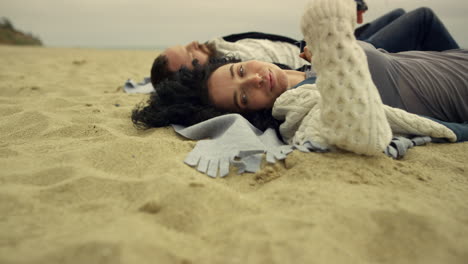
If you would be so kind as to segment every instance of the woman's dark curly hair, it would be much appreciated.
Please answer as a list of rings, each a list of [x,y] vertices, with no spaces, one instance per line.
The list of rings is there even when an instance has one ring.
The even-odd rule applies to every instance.
[[[226,64],[238,62],[240,60],[230,57],[211,60],[207,65],[200,65],[194,60],[194,69],[190,70],[184,67],[175,73],[173,77],[159,82],[155,88],[155,92],[150,97],[146,105],[142,104],[136,106],[132,113],[132,120],[136,127],[144,129],[155,127],[162,127],[174,124],[189,126],[196,124],[214,117],[230,113],[226,111],[218,109],[210,102],[207,85],[208,79],[215,70]],[[277,129],[280,123],[272,117],[271,109],[265,110],[243,114],[242,115],[260,130],[264,130],[270,127]]]

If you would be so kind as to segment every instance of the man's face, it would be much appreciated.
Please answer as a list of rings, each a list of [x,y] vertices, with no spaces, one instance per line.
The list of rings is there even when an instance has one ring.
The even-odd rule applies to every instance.
[[[199,64],[205,64],[208,60],[210,53],[208,49],[205,44],[201,44],[196,41],[194,41],[184,46],[174,46],[167,49],[161,54],[165,55],[167,57],[168,61],[169,70],[173,72],[178,71],[182,66],[186,66],[187,68],[192,69],[193,68],[192,61],[197,58]]]

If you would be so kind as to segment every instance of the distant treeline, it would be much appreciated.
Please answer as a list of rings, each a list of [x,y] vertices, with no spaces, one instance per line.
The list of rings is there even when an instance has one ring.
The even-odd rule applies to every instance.
[[[8,18],[2,17],[0,20],[0,44],[19,45],[42,45],[42,41],[37,37],[29,33],[25,33],[14,28],[13,24],[11,22]]]

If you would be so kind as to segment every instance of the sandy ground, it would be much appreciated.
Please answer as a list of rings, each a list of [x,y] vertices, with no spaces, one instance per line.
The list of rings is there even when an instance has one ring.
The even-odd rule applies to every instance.
[[[213,179],[199,173],[182,162],[195,143],[177,136],[170,127],[140,131],[133,127],[129,115],[134,105],[145,99],[146,95],[129,95],[122,91],[123,82],[128,78],[139,80],[146,76],[156,52],[18,47],[0,46],[0,263],[343,263],[468,263],[468,143],[419,146],[411,149],[403,160],[393,160],[387,157],[368,158],[348,153],[309,154],[293,152],[286,161],[265,167],[260,173],[239,175],[233,170],[227,178]]]

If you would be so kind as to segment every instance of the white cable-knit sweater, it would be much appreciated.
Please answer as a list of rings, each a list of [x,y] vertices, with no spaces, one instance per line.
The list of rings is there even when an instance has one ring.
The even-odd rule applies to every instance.
[[[294,69],[296,69],[304,65],[308,65],[309,63],[301,58],[299,56],[300,51],[298,47],[287,42],[275,41],[264,39],[244,39],[233,42],[226,41],[221,38],[216,38],[208,42],[214,44],[217,51],[224,56],[231,55],[240,59],[243,61],[254,60],[265,61],[263,62],[280,63],[286,65]]]
[[[352,0],[313,0],[307,5],[301,21],[301,26],[304,37],[313,55],[312,64],[317,73],[317,84],[306,84],[284,93],[276,100],[273,110],[275,118],[286,121],[280,127],[281,134],[288,143],[301,145],[308,141],[327,147],[336,147],[360,154],[371,155],[381,154],[390,142],[393,133],[400,134],[423,135],[440,138],[447,138],[451,141],[456,141],[456,136],[451,130],[440,124],[428,119],[394,108],[384,105],[370,75],[365,54],[354,38],[353,32],[356,21],[356,3]]]

